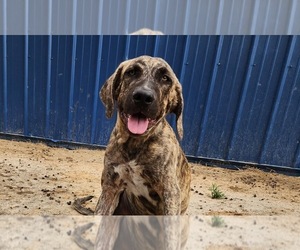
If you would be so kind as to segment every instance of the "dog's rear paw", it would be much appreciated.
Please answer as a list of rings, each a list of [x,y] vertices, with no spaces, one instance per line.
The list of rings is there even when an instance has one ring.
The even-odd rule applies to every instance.
[[[73,203],[72,206],[75,210],[81,214],[86,215],[94,215],[94,211],[92,209],[84,207],[83,204],[84,204],[88,201],[92,199],[95,196],[86,196],[88,197],[80,198],[76,199]]]

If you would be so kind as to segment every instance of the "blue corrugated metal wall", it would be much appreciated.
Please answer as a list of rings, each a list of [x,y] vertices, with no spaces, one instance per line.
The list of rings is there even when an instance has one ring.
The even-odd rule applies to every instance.
[[[122,60],[145,54],[162,57],[172,66],[183,86],[185,101],[184,123],[185,135],[182,144],[187,155],[216,159],[289,167],[300,169],[300,36],[295,36],[0,36],[0,132],[74,142],[105,145],[115,121],[106,119],[104,109],[98,97],[98,92],[101,86]]]
[[[148,28],[161,31],[167,35],[175,35],[179,34],[190,35],[206,34],[210,35],[241,34],[257,34],[261,35],[268,34],[299,34],[300,30],[298,15],[300,11],[300,0],[188,0],[92,0],[51,0],[47,1],[35,0],[0,0],[0,34],[9,35],[20,34],[25,35],[29,34],[34,35],[62,35],[83,35],[108,34],[125,35],[142,28]]]

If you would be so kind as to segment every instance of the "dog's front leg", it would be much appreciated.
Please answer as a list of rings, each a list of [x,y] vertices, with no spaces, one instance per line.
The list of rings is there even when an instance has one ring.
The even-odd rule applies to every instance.
[[[174,176],[176,173],[175,174],[170,171],[166,175],[164,181],[164,187],[163,196],[165,205],[164,212],[165,215],[180,215],[181,210],[180,193],[180,189],[177,180],[176,176]]]
[[[180,209],[181,211],[180,204],[180,190],[178,186],[178,185],[175,184],[171,186],[168,186],[167,190],[164,191],[165,208],[164,213],[166,215],[180,215]]]
[[[165,207],[165,215],[171,215],[169,216],[164,216],[163,220],[164,232],[163,230],[165,241],[165,249],[180,249],[180,230],[178,226],[178,221],[181,210],[180,193],[180,189],[176,178],[170,173],[166,176],[165,183],[164,193]]]
[[[97,203],[94,214],[97,215],[113,215],[114,212],[117,206],[118,206],[120,194],[121,194],[123,190],[122,188],[122,184],[120,176],[115,170],[115,166],[118,166],[118,163],[112,163],[109,159],[105,158],[104,161],[104,169],[102,173],[101,181],[102,191]]]
[[[120,191],[116,187],[108,186],[104,186],[102,190],[102,192],[98,200],[95,211],[95,215],[112,215],[114,212],[117,206],[119,201]]]

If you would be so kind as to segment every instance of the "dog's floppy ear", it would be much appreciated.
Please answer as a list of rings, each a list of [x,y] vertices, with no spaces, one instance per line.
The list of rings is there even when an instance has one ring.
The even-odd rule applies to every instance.
[[[120,85],[122,68],[123,68],[121,63],[120,65],[116,70],[106,81],[102,87],[99,93],[100,98],[102,101],[106,109],[106,114],[107,118],[111,118],[113,114],[115,102],[117,100],[118,96],[119,88],[118,88]]]
[[[183,138],[183,123],[182,119],[183,111],[183,101],[182,88],[178,80],[176,78],[175,88],[173,92],[174,93],[172,96],[170,112],[175,114],[176,116],[176,120],[177,132],[180,140],[181,139]]]

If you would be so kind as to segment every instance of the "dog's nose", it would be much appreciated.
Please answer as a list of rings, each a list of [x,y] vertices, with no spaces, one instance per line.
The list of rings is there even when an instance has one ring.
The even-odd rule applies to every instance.
[[[150,89],[146,88],[137,88],[133,93],[133,99],[134,103],[144,105],[150,105],[155,99],[153,92]]]

